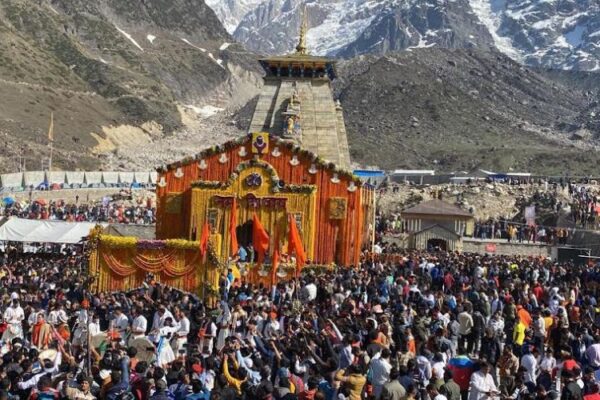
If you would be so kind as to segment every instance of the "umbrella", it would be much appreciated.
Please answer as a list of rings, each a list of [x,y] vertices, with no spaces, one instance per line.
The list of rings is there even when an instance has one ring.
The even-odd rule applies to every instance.
[[[42,198],[39,198],[34,201],[43,206],[45,206],[49,203],[48,202],[47,200]]]
[[[6,197],[2,199],[2,204],[5,206],[12,206],[15,202],[15,200],[11,197]]]

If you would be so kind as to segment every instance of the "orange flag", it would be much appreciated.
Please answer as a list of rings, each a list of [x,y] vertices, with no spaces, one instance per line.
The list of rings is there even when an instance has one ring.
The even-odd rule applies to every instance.
[[[279,236],[277,233],[275,241],[275,248],[273,252],[272,260],[271,279],[271,284],[275,286],[276,280],[277,282],[276,275],[279,262],[280,253],[279,248]]]
[[[302,241],[298,231],[294,217],[290,213],[289,221],[290,227],[289,231],[288,246],[288,252],[291,256],[292,251],[294,251],[296,256],[296,260],[297,272],[303,267],[306,261],[306,256],[303,247]]]
[[[234,196],[232,207],[229,224],[230,234],[230,242],[231,250],[230,252],[231,256],[236,256],[238,252],[239,248],[239,244],[238,243],[236,230],[237,226],[237,201]]]
[[[200,250],[201,254],[203,257],[206,255],[208,247],[210,234],[210,231],[208,222],[206,221],[203,226],[200,241]]]
[[[257,262],[260,266],[264,260],[265,254],[268,250],[269,246],[269,235],[254,212],[253,217],[252,235],[254,248],[257,254]]]

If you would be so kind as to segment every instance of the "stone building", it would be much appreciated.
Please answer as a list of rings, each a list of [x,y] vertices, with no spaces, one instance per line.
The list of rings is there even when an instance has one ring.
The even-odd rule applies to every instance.
[[[264,86],[258,100],[250,127],[250,132],[264,132],[290,140],[296,144],[343,169],[350,170],[350,155],[342,107],[333,97],[332,82],[336,77],[335,61],[328,58],[312,56],[306,50],[306,20],[302,26],[299,43],[295,53],[261,59],[260,62],[265,71]]]
[[[424,249],[431,247],[437,247],[444,250],[461,250],[461,240],[462,236],[471,236],[474,229],[474,219],[473,215],[456,206],[437,199],[423,202],[415,206],[402,211],[401,215],[403,230],[409,234],[407,246],[411,248]]]

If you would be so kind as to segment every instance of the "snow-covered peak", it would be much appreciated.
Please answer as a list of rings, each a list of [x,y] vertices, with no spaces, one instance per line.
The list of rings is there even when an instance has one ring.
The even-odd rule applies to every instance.
[[[206,4],[211,7],[226,29],[231,34],[233,34],[239,23],[246,14],[254,9],[266,0],[205,0]]]
[[[434,46],[454,48],[495,48],[518,61],[533,65],[557,68],[589,70],[600,70],[600,2],[596,0],[206,0],[231,34],[248,48],[261,53],[280,54],[291,52],[296,46],[302,10],[306,4],[310,29],[307,38],[309,51],[313,54],[347,57],[369,53],[383,54],[392,51]]]

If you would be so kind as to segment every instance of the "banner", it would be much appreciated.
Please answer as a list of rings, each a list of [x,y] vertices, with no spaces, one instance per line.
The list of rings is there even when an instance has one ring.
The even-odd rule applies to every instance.
[[[536,215],[535,206],[529,206],[525,208],[524,214],[526,222],[528,226],[535,226],[535,221]]]

